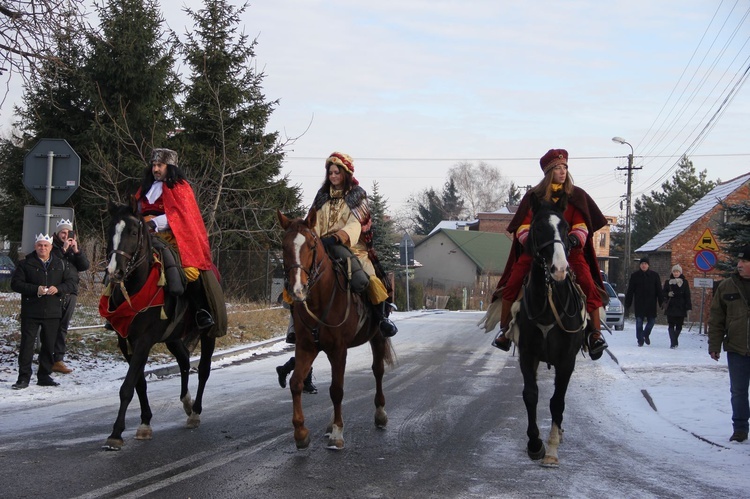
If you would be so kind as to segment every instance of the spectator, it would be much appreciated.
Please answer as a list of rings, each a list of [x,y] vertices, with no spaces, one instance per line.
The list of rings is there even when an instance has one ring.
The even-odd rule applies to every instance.
[[[17,265],[11,280],[11,289],[21,294],[21,341],[19,351],[19,368],[18,381],[11,387],[16,390],[28,388],[32,372],[32,362],[37,332],[41,327],[41,351],[38,357],[39,365],[37,374],[39,386],[59,386],[51,377],[54,346],[62,313],[62,303],[64,295],[76,292],[76,279],[72,270],[63,260],[51,253],[52,239],[48,234],[38,234],[35,241],[35,251],[29,254]]]
[[[674,349],[678,347],[678,340],[683,324],[684,320],[688,313],[692,308],[690,291],[689,286],[684,276],[680,264],[675,264],[671,271],[672,277],[664,281],[663,292],[665,307],[665,313],[667,317],[670,342],[670,348]]]
[[[66,340],[69,326],[77,301],[77,295],[79,280],[79,272],[87,270],[91,265],[80,247],[73,231],[72,221],[61,218],[56,225],[56,231],[53,235],[52,254],[57,257],[62,259],[71,267],[76,281],[76,291],[63,295],[62,302],[62,315],[55,343],[52,371],[67,374],[73,371],[63,362],[66,351]]]
[[[661,283],[659,274],[649,268],[650,264],[648,257],[642,257],[639,263],[639,270],[635,271],[630,277],[625,299],[625,308],[629,309],[634,304],[634,313],[636,321],[636,337],[638,346],[642,347],[644,343],[650,346],[650,334],[654,325],[657,314],[657,303],[660,307],[663,301]],[[645,330],[642,324],[646,321]]]
[[[747,326],[750,320],[750,309],[748,305],[750,297],[750,245],[745,245],[738,254],[737,272],[720,282],[714,292],[710,308],[708,327],[708,350],[711,358],[718,362],[722,346],[727,353],[727,360],[730,384],[733,431],[729,441],[744,442],[748,436],[748,422],[750,418],[750,405],[748,397],[748,387],[750,380],[750,331]]]

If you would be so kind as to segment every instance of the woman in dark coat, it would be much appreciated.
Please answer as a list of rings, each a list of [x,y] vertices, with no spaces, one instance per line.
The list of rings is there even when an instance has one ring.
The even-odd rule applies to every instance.
[[[673,266],[671,271],[672,277],[666,280],[663,287],[663,294],[666,301],[665,312],[668,322],[668,328],[671,345],[669,347],[673,349],[678,347],[678,338],[682,328],[684,320],[687,315],[688,311],[692,309],[690,290],[687,281],[682,273],[682,267],[678,264]]]

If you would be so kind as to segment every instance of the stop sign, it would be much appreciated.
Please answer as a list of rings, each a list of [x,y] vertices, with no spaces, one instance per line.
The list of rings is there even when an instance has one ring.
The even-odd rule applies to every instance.
[[[51,187],[51,205],[60,205],[66,202],[72,195],[78,187],[80,182],[80,169],[81,159],[65,139],[41,139],[27,154],[24,159],[23,172],[23,184],[38,203],[45,204],[47,189]],[[51,182],[48,183],[49,163],[52,158]]]

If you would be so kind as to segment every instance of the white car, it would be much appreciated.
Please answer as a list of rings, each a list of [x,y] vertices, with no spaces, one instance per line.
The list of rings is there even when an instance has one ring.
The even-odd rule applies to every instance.
[[[624,307],[623,302],[624,298],[623,294],[618,295],[610,284],[609,282],[604,281],[603,284],[609,296],[609,304],[605,307],[606,315],[605,321],[608,327],[614,326],[615,330],[624,330]]]

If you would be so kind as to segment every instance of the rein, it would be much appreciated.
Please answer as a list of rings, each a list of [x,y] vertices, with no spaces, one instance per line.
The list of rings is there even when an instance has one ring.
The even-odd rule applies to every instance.
[[[113,250],[108,256],[110,257],[114,254],[120,255],[127,260],[127,264],[124,270],[121,278],[117,279],[112,278],[112,282],[119,285],[120,290],[128,304],[132,307],[131,299],[125,287],[125,282],[135,269],[145,261],[148,255],[146,251],[143,251],[144,242],[142,226],[142,220],[138,220],[139,228],[136,244],[136,248],[135,252],[131,254],[127,252],[117,249]]]

